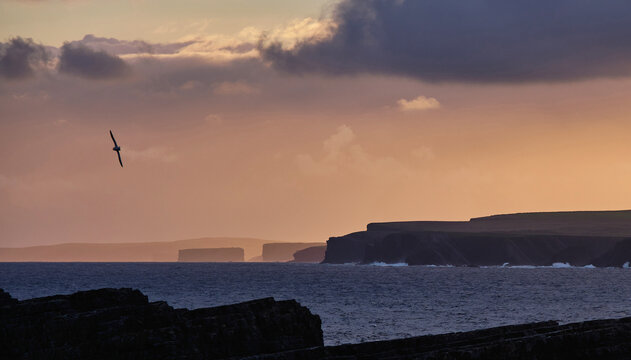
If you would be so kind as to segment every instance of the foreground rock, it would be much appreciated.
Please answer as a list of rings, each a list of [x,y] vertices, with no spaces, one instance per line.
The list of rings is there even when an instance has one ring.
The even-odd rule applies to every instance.
[[[423,222],[375,223],[367,225],[367,231],[353,233],[345,236],[329,238],[324,263],[370,263],[374,262],[397,263],[405,262],[411,265],[497,266],[505,264],[519,265],[549,266],[555,263],[568,263],[575,266],[620,267],[631,260],[631,211],[603,211],[599,212],[575,212],[512,214],[473,219],[466,222]]]
[[[17,304],[16,303],[18,302],[17,299],[12,298],[10,294],[6,292],[2,289],[0,289],[0,307]]]
[[[20,301],[16,301],[0,289],[0,358],[5,359],[212,359],[270,353],[309,347],[319,346],[323,344],[320,318],[293,300],[279,301],[269,298],[232,305],[194,310],[174,309],[165,302],[148,302],[147,297],[137,290],[127,289],[101,289]]]
[[[320,318],[294,301],[275,301],[269,298],[232,305],[194,310],[174,309],[163,302],[148,303],[146,296],[136,289],[104,289],[19,301],[0,289],[0,359],[11,359],[277,359],[293,360],[304,359],[455,359],[503,359],[507,360],[536,359],[609,360],[628,359],[631,352],[631,318],[591,321],[562,325],[553,321],[500,327],[476,331],[327,347],[323,346]]]
[[[561,325],[553,321],[522,325],[500,327],[476,331],[441,335],[416,337],[404,339],[327,347],[322,347],[249,357],[248,359],[282,359],[286,360],[311,359],[392,359],[473,360],[524,360],[528,359],[585,360],[591,359],[608,360],[629,359],[631,355],[631,317],[617,320],[601,320]]]

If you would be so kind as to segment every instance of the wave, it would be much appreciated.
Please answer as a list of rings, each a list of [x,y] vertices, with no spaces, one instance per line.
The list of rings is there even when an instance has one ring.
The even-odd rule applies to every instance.
[[[591,264],[580,266],[576,266],[566,262],[557,262],[550,265],[512,265],[507,262],[499,265],[471,266],[473,268],[496,268],[519,269],[565,269],[569,268],[574,269],[595,269],[599,268]],[[456,266],[448,264],[444,265],[429,264],[415,265],[410,265],[404,262],[397,263],[375,262],[370,263],[363,263],[325,264],[328,265],[343,265],[347,266],[351,265],[389,267],[405,267],[409,266],[431,268],[450,268],[461,267],[465,268],[470,266]],[[625,262],[622,266],[623,269],[631,268],[631,262]],[[613,269],[621,267],[602,267],[605,268],[609,268]]]
[[[404,262],[398,263],[396,263],[374,262],[373,263],[363,264],[364,265],[380,266],[385,267],[403,267],[410,266],[410,265]],[[457,267],[449,264],[445,265],[425,264],[421,265],[411,265],[414,267],[436,268],[452,268]]]
[[[408,264],[404,262],[398,263],[392,263],[378,262],[374,262],[367,265],[379,266],[398,267],[404,266],[408,266]]]
[[[433,268],[451,268],[456,267],[456,266],[448,264],[446,265],[436,265],[431,264],[427,265],[414,265],[417,266]]]
[[[508,263],[504,263],[503,265],[489,266],[481,266],[481,268],[502,268],[523,269],[562,269],[566,268],[581,269],[597,269],[593,264],[589,264],[584,266],[575,266],[565,262],[557,262],[550,265],[543,266],[531,265],[511,265]]]

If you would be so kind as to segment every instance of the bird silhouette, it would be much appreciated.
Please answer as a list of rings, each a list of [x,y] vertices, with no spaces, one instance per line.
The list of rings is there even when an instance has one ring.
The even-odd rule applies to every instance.
[[[116,151],[118,156],[119,164],[120,162],[121,167],[123,167],[123,165],[120,153],[121,148],[118,146],[113,134],[111,130],[110,129],[110,134],[115,146],[114,145],[113,151]]]

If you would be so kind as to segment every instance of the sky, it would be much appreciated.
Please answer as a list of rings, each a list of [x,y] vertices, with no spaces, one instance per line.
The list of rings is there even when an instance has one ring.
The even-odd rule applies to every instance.
[[[342,0],[338,1],[242,0],[1,0],[0,5],[0,173],[0,248],[74,242],[164,241],[209,236],[244,236],[283,241],[318,241],[364,229],[369,222],[408,220],[462,220],[491,214],[530,211],[631,209],[631,100],[631,3],[625,0],[510,0]],[[125,167],[119,166],[108,131],[114,131]]]

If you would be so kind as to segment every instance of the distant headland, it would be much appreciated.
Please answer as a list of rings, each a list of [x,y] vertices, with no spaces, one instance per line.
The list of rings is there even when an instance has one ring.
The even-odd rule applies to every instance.
[[[177,261],[188,262],[240,262],[245,260],[249,262],[321,262],[324,257],[324,251],[308,256],[300,255],[295,259],[294,254],[308,248],[318,246],[325,246],[324,242],[319,243],[301,242],[285,242],[252,238],[222,237],[208,237],[201,238],[171,241],[155,242],[109,243],[72,243],[14,248],[0,248],[0,262],[173,262]]]
[[[368,224],[366,230],[339,237],[331,237],[328,242],[324,263],[405,263],[412,265],[495,266],[524,266],[548,266],[559,263],[575,266],[616,267],[628,266],[631,261],[631,210],[616,211],[593,211],[545,212],[507,214],[476,218],[466,221],[419,221],[374,223]]]

